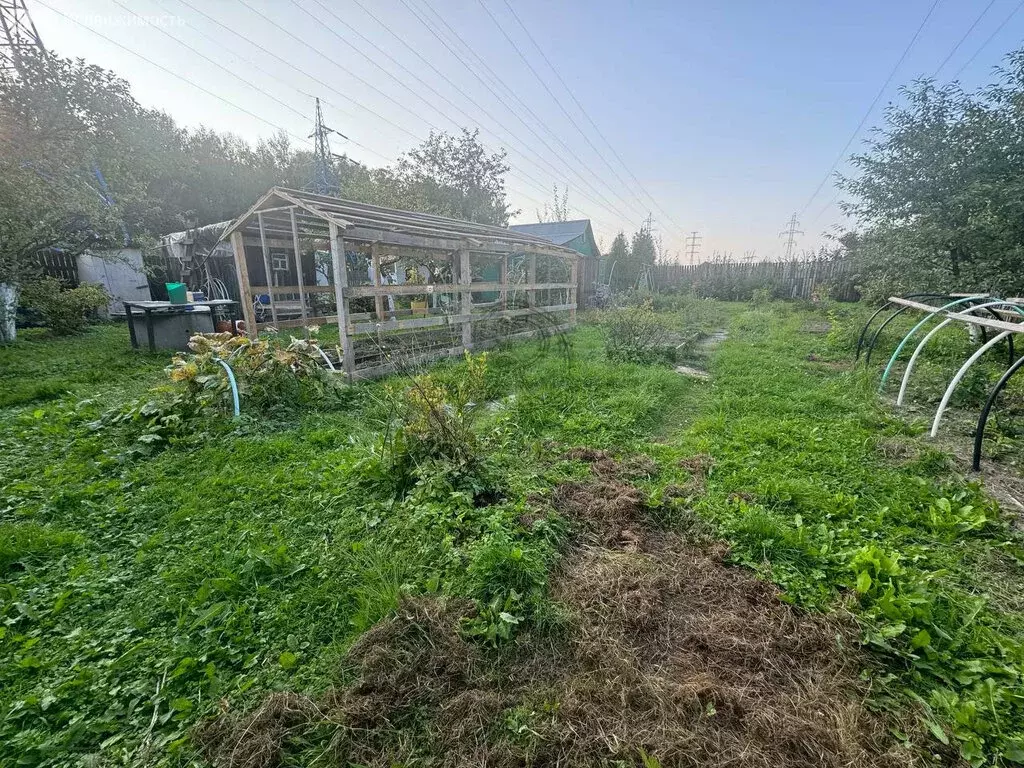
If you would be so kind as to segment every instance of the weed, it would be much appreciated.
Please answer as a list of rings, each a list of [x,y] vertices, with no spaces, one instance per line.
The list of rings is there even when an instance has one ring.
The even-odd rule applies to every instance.
[[[648,302],[642,305],[612,311],[603,318],[603,323],[607,330],[606,352],[609,359],[616,362],[648,363],[659,362],[676,362],[676,345],[672,344],[669,327],[664,318],[655,313]]]

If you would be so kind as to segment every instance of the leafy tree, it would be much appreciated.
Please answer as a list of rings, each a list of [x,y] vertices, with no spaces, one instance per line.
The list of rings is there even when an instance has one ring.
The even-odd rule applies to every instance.
[[[629,269],[629,265],[631,260],[630,247],[624,232],[620,231],[615,237],[607,254],[606,261],[608,268],[608,279],[616,289],[626,289],[630,284],[628,279],[622,277],[623,272]]]
[[[905,103],[889,108],[884,126],[877,130],[866,152],[852,158],[858,174],[842,179],[840,185],[854,197],[845,207],[864,227],[856,252],[863,282],[876,293],[915,289],[1019,291],[1024,285],[1024,72],[1024,50],[1009,55],[1006,66],[998,71],[998,82],[974,93],[965,93],[957,83],[940,86],[929,80],[919,81],[904,90]]]
[[[115,243],[125,235],[122,200],[139,200],[141,191],[136,179],[127,174],[130,161],[125,142],[141,113],[124,81],[99,68],[77,61],[27,54],[22,57],[20,77],[0,73],[0,284],[0,342],[14,338],[13,312],[21,285],[39,274],[41,256],[53,252],[75,255],[90,247]],[[112,178],[126,194],[114,199],[109,191]]]
[[[377,201],[382,204],[489,224],[506,226],[511,215],[519,212],[510,209],[506,195],[504,176],[509,170],[504,149],[490,154],[479,140],[479,130],[462,129],[459,135],[432,131],[423,143],[400,158],[395,166],[382,169],[374,173]]]
[[[630,259],[627,263],[629,267],[624,276],[629,278],[628,287],[636,286],[644,274],[646,269],[656,263],[658,254],[655,241],[649,229],[643,226],[633,234],[630,252]]]

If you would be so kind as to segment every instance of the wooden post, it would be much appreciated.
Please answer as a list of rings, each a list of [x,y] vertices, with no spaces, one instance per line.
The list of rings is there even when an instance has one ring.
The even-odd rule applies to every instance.
[[[536,296],[534,286],[537,281],[537,266],[535,253],[530,253],[528,256],[527,281],[527,290],[528,306],[532,308],[536,306]]]
[[[458,250],[459,264],[459,276],[458,281],[460,285],[464,286],[460,293],[460,313],[469,317],[472,313],[472,293],[469,287],[472,281],[470,251],[465,247]],[[472,319],[467,319],[462,326],[462,346],[468,350],[472,348],[473,340]]]
[[[501,285],[500,292],[500,308],[502,312],[506,311],[508,308],[507,295],[508,297],[508,272],[509,256],[506,254],[502,256],[500,281]]]
[[[378,288],[382,285],[380,270],[381,269],[380,262],[379,246],[378,242],[371,243],[371,259],[374,276],[373,285]],[[376,316],[379,322],[385,322],[384,303],[384,297],[378,294],[374,296]]]
[[[352,339],[349,330],[349,300],[345,294],[345,290],[348,286],[347,273],[347,264],[344,248],[344,242],[335,223],[330,222],[329,226],[331,251],[334,274],[334,280],[339,336],[342,348],[344,369],[350,382],[354,379],[355,363]]]
[[[276,327],[278,320],[275,298],[273,292],[273,287],[269,249],[266,240],[263,216],[261,211],[257,216],[259,228],[263,260],[265,270],[267,289],[270,302],[272,320]]]
[[[296,210],[293,206],[290,211],[291,217],[291,224],[293,239],[293,245],[299,295],[301,317],[305,325],[307,318],[307,313],[303,280],[301,256],[297,223]]]
[[[257,332],[255,314],[252,302],[253,298],[249,278],[245,253],[244,236],[240,228],[232,233],[231,237],[240,295],[241,308],[247,334],[252,338],[256,338]]]
[[[570,282],[572,286],[568,291],[568,303],[572,306],[569,312],[570,323],[575,325],[577,309],[576,306],[578,298],[578,276],[580,256],[576,256],[572,261]]]

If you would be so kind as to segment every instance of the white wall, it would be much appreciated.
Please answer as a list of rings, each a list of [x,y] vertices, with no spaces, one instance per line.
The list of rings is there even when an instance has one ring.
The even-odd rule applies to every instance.
[[[78,256],[77,263],[80,283],[100,283],[113,298],[108,308],[109,313],[124,314],[123,300],[149,300],[151,297],[147,278],[143,270],[142,252],[138,249],[127,248],[101,252],[95,255],[86,253]]]

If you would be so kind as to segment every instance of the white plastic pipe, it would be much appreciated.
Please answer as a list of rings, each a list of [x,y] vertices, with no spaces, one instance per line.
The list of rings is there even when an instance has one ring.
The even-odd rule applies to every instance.
[[[935,416],[930,434],[932,438],[936,437],[942,416],[954,391],[970,367],[992,347],[1010,335],[1014,331],[1003,331],[983,345],[965,362],[951,381],[944,394]]]
[[[908,386],[910,377],[917,359],[919,355],[930,339],[942,329],[951,323],[953,319],[946,319],[936,326],[926,335],[915,349],[907,365],[902,381],[898,397],[896,402],[897,406],[902,406]]]
[[[909,362],[904,374],[896,404],[902,406],[909,381],[916,359],[930,339],[940,330],[951,322],[953,318],[949,318],[941,323],[928,333],[915,350]],[[998,300],[984,303],[967,308],[960,314],[973,314],[979,310],[999,306],[1008,306],[1024,316],[1024,313],[1016,303],[1008,301]],[[973,330],[979,327],[972,324],[968,327]]]

